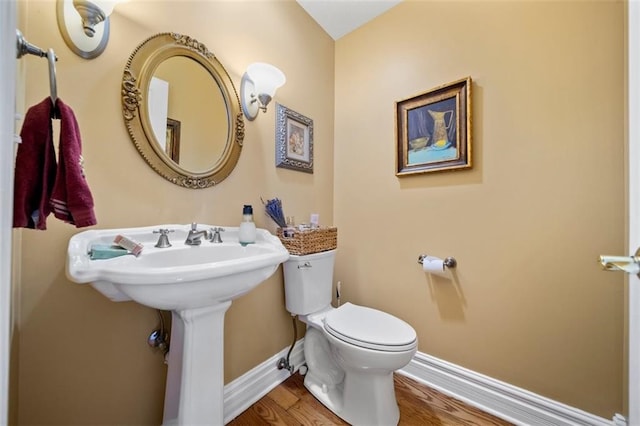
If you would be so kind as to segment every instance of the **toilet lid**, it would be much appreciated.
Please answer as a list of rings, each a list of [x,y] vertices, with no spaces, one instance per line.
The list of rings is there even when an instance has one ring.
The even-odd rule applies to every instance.
[[[416,332],[409,324],[387,313],[373,309],[348,303],[328,313],[325,318],[325,330],[336,338],[358,346],[370,349],[385,351],[405,351],[414,348],[416,344]]]

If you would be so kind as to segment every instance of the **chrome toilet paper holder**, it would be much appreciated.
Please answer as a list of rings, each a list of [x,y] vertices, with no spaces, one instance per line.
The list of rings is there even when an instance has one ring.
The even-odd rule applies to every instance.
[[[453,257],[448,257],[443,260],[443,262],[444,266],[448,268],[454,268],[457,266],[457,262],[455,258]],[[420,255],[418,258],[418,262],[419,264],[423,264],[423,260],[429,255]]]

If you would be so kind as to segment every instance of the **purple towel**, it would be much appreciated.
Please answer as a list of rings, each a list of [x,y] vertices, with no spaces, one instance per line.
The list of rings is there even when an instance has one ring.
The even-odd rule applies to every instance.
[[[56,161],[52,135],[51,117],[52,103],[49,97],[31,108],[26,113],[21,132],[22,143],[18,146],[15,169],[13,226],[42,230],[46,230],[46,219],[51,211],[49,202],[52,191],[56,173]]]
[[[60,114],[60,135],[58,164],[56,164],[56,155],[53,143],[53,134],[51,121],[53,105],[49,97],[27,111],[21,132],[22,142],[19,146],[16,158],[14,190],[14,209],[13,226],[35,229],[46,230],[46,218],[53,210],[54,216],[79,228],[96,224],[93,199],[83,172],[81,139],[78,124],[71,108],[58,99],[56,104]]]
[[[88,184],[84,175],[81,140],[78,124],[71,108],[65,104],[58,97],[57,104],[60,114],[60,128],[59,159],[55,181],[51,197],[51,206],[53,210],[54,216],[79,228],[93,225],[97,223],[94,211],[94,202]]]

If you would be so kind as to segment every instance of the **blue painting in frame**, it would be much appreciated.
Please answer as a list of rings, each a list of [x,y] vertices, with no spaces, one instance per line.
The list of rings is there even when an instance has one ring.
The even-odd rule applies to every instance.
[[[468,168],[472,167],[471,146],[471,77],[463,79],[441,86],[411,98],[396,102],[397,164],[396,175],[401,176],[411,174]]]

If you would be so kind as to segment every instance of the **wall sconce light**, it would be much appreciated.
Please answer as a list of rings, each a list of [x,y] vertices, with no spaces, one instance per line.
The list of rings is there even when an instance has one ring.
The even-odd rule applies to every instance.
[[[240,90],[241,94],[241,103],[244,114],[248,120],[253,121],[260,110],[266,112],[267,106],[274,96],[277,89],[283,85],[286,81],[284,73],[274,66],[266,63],[251,63],[242,77]]]
[[[86,59],[91,59],[100,55],[105,49],[108,43],[110,26],[108,17],[112,12],[118,0],[57,0],[57,20],[59,29],[67,46],[76,54]]]

